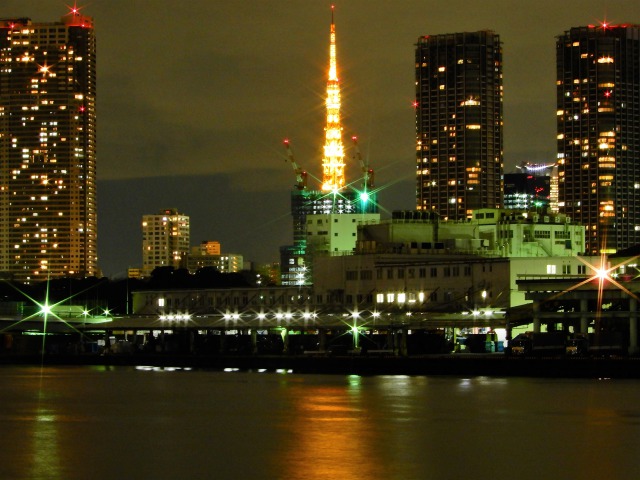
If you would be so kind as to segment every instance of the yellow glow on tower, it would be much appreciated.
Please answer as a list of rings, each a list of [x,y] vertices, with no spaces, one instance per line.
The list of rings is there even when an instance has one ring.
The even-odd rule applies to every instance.
[[[341,137],[342,133],[342,129],[340,119],[340,87],[337,72],[336,49],[336,41],[335,26],[333,18],[333,14],[334,6],[332,6],[332,17],[330,35],[330,58],[327,88],[326,106],[327,112],[327,124],[325,130],[325,137],[324,154],[322,163],[323,171],[322,191],[341,191],[345,186],[345,177],[344,148]]]

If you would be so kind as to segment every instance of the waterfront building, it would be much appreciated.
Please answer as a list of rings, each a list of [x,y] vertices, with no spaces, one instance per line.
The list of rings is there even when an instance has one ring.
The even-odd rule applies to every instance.
[[[181,213],[176,209],[165,209],[156,214],[144,215],[142,222],[142,255],[143,259],[142,276],[148,277],[155,268],[170,266],[177,268],[186,268],[190,242],[190,234],[189,217]]]
[[[433,212],[443,219],[456,220],[470,218],[473,210],[481,208],[494,208],[502,206],[503,141],[502,70],[502,49],[499,36],[490,30],[419,37],[415,52],[416,170],[416,209]]]
[[[29,281],[68,276],[84,277],[97,275],[96,148],[96,40],[92,18],[79,14],[76,8],[58,22],[38,23],[26,18],[0,19],[0,270],[17,280]]]
[[[373,171],[362,159],[354,136],[354,158],[359,162],[363,179],[362,185],[358,187],[354,184],[347,184],[346,177],[345,148],[342,140],[341,105],[341,95],[337,64],[336,41],[336,31],[332,8],[332,16],[330,29],[329,62],[326,96],[326,117],[325,138],[322,160],[322,180],[318,190],[309,189],[307,183],[307,173],[298,166],[288,140],[285,141],[289,161],[293,167],[296,178],[296,183],[291,193],[291,211],[293,222],[293,245],[280,246],[281,274],[280,282],[283,286],[294,285],[309,285],[312,280],[312,253],[308,247],[307,216],[312,215],[363,215],[361,221],[369,221],[368,214],[378,214],[377,195],[373,188]],[[331,247],[349,250],[348,246],[343,245]],[[353,241],[352,249],[355,245],[355,235]]]
[[[557,60],[557,138],[559,189],[559,210],[586,227],[586,249],[590,254],[611,253],[640,243],[640,122],[640,26],[603,24],[598,26],[575,27],[558,36],[556,44]]]
[[[314,276],[314,288],[329,285],[342,275],[346,281],[348,274],[343,266],[344,262],[365,263],[376,262],[377,256],[392,269],[405,269],[408,262],[412,263],[429,261],[438,263],[444,267],[446,262],[461,264],[468,256],[478,256],[477,262],[498,258],[508,259],[506,268],[500,272],[507,287],[492,295],[486,285],[497,282],[498,272],[482,275],[474,275],[474,282],[484,282],[487,298],[499,298],[509,306],[516,306],[525,302],[524,295],[518,291],[516,282],[520,275],[546,274],[553,275],[584,274],[588,268],[579,256],[584,251],[585,241],[584,227],[573,222],[565,215],[546,214],[498,209],[481,209],[473,212],[473,218],[465,221],[442,221],[436,215],[420,211],[408,211],[394,212],[391,220],[359,226],[354,260],[324,259],[317,260],[334,267],[317,267],[314,259],[314,269],[321,268]],[[397,295],[396,291],[380,291],[364,283],[353,283],[363,290],[352,295],[368,295],[374,292]],[[438,277],[434,275],[432,288],[440,286]],[[464,277],[460,268],[454,276],[452,269],[450,276]],[[328,280],[322,278],[322,272],[329,272],[331,276]],[[464,283],[457,284],[453,282],[454,287],[464,289]],[[399,275],[416,275],[408,272]],[[459,298],[459,291],[457,297],[453,294],[448,297]]]
[[[509,306],[509,259],[502,257],[490,257],[477,254],[459,254],[433,250],[432,252],[415,254],[388,253],[342,256],[321,256],[314,259],[314,295],[326,303],[337,303],[356,310],[361,309],[401,311],[409,315],[419,312],[432,311],[458,312],[490,307],[494,309],[503,309]]]
[[[359,230],[356,253],[365,254],[380,252],[389,253],[405,253],[414,254],[427,253],[435,249],[507,257],[561,257],[576,256],[584,252],[585,238],[584,227],[563,214],[540,214],[536,212],[513,211],[504,209],[481,209],[473,212],[473,218],[465,221],[443,221],[437,216],[418,211],[401,211],[393,212],[392,219],[373,224],[363,225]]]

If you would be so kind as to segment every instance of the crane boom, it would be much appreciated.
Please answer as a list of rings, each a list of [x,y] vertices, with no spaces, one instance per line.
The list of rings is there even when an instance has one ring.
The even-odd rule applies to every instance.
[[[352,136],[352,140],[354,144],[355,152],[355,157],[358,161],[360,165],[363,177],[363,185],[366,190],[371,190],[374,186],[374,170],[369,168],[368,163],[364,161],[361,154],[356,136]]]
[[[307,172],[299,168],[296,162],[288,139],[285,139],[284,142],[285,147],[287,150],[287,161],[291,163],[293,169],[296,176],[296,183],[295,188],[298,190],[305,190],[307,187]]]

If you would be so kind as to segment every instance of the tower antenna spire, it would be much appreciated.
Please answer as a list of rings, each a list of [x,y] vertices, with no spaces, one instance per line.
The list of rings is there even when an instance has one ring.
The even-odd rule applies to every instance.
[[[345,188],[345,179],[344,146],[341,139],[342,131],[340,116],[340,89],[337,71],[336,46],[336,37],[334,19],[334,4],[331,8],[332,14],[330,34],[330,52],[326,100],[327,120],[325,131],[325,138],[324,153],[322,163],[323,175],[322,190],[337,192]]]

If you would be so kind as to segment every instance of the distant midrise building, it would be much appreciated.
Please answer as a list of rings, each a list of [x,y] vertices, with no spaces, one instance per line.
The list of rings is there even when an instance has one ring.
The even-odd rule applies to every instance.
[[[143,258],[142,275],[148,277],[155,268],[170,266],[177,268],[187,268],[187,260],[190,242],[190,230],[189,217],[181,213],[176,209],[165,209],[156,214],[144,215],[142,222],[142,254]]]
[[[191,247],[187,262],[187,267],[190,272],[194,273],[199,269],[211,267],[215,268],[222,273],[233,273],[242,271],[244,267],[243,255],[232,253],[222,253],[220,241],[203,241],[199,245]]]

